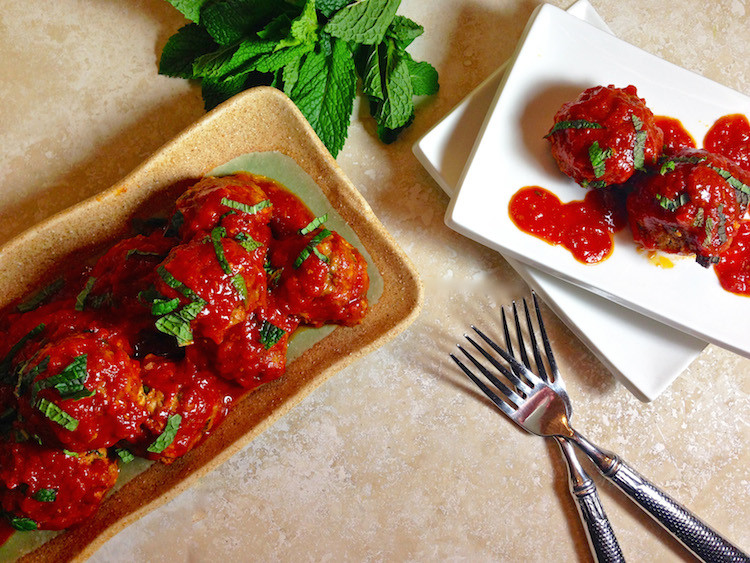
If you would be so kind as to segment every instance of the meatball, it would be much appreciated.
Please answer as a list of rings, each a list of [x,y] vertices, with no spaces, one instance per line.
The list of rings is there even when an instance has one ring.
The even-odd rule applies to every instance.
[[[279,184],[270,184],[263,188],[273,207],[273,213],[270,224],[271,231],[274,238],[281,239],[297,235],[299,231],[311,223],[315,217],[306,205],[296,196]]]
[[[546,136],[551,144],[551,152],[561,171],[583,187],[602,187],[626,182],[636,171],[656,162],[662,151],[663,133],[656,123],[653,113],[647,108],[644,100],[638,97],[635,86],[631,86],[621,89],[610,85],[587,89],[574,101],[564,104],[554,116],[554,124]]]
[[[206,177],[190,188],[178,198],[176,204],[178,212],[182,214],[182,224],[179,229],[180,236],[186,241],[209,234],[214,228],[221,225],[225,228],[229,236],[234,237],[240,233],[244,233],[266,246],[270,239],[270,230],[268,226],[272,213],[272,207],[262,188],[274,182],[266,178],[243,173],[233,175],[221,177]]]
[[[289,338],[299,324],[298,320],[283,313],[269,303],[268,307],[260,308],[243,322],[236,325],[226,333],[224,340],[218,345],[205,347],[206,353],[212,358],[211,365],[223,378],[233,381],[246,389],[251,389],[281,376],[285,372],[287,347]]]
[[[12,349],[20,344],[25,344],[13,353],[15,358],[18,351],[43,338],[52,340],[75,333],[86,331],[106,339],[123,336],[127,331],[127,327],[114,325],[113,319],[107,319],[104,314],[92,310],[78,311],[75,307],[77,301],[73,298],[50,302],[24,314],[14,313],[8,316],[9,323],[5,337],[0,340],[0,358],[4,358]]]
[[[166,463],[170,463],[190,451],[223,420],[240,389],[189,361],[175,362],[149,355],[144,361],[143,379],[149,390],[148,399],[150,415],[143,425],[143,432],[133,447],[139,455]]]
[[[176,337],[180,345],[190,345],[196,337],[208,338],[218,343],[229,328],[245,319],[247,312],[264,303],[267,285],[264,264],[265,249],[246,250],[239,241],[227,237],[213,236],[210,240],[195,241],[176,246],[157,270],[159,276],[155,285],[156,292],[162,296],[156,305],[162,309],[154,309],[155,313],[164,313],[156,322],[159,329]]]
[[[648,249],[658,249],[668,252],[682,254],[695,254],[699,262],[704,265],[716,261],[717,257],[729,247],[747,207],[748,196],[738,189],[738,185],[750,183],[750,175],[727,159],[703,150],[685,148],[664,159],[660,171],[642,177],[636,184],[634,191],[628,196],[627,205],[631,229],[635,240]]]
[[[61,530],[83,521],[96,511],[103,497],[114,485],[118,475],[118,464],[106,456],[106,449],[77,454],[43,446],[29,440],[24,442],[0,441],[0,504],[11,525],[22,530],[40,529]]]
[[[147,414],[140,375],[140,365],[127,354],[127,344],[118,339],[107,341],[90,332],[66,336],[38,346],[30,359],[19,368],[19,384],[17,390],[19,409],[19,417],[30,434],[39,436],[45,443],[57,445],[76,452],[109,447],[120,440],[134,437]]]
[[[303,323],[314,326],[320,326],[327,322],[349,326],[359,323],[367,311],[367,292],[369,285],[366,261],[358,251],[337,233],[322,229],[317,229],[311,233],[279,241],[269,253],[271,266],[279,272],[277,284],[272,290],[279,306],[288,313],[299,317]]]
[[[176,239],[167,237],[157,231],[148,236],[139,235],[124,240],[116,244],[99,259],[90,273],[91,288],[82,306],[95,308],[103,306],[112,306],[120,308],[139,305],[138,294],[154,281],[156,268],[164,259],[176,243]]]

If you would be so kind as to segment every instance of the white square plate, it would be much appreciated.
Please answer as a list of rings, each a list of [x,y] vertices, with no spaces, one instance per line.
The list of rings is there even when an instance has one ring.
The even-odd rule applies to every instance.
[[[548,244],[517,229],[508,216],[508,203],[512,195],[522,186],[539,185],[549,189],[564,201],[582,199],[585,191],[558,171],[544,137],[558,108],[589,86],[613,84],[622,87],[633,84],[655,114],[677,117],[699,144],[713,121],[728,113],[750,113],[750,99],[735,91],[651,55],[553,6],[544,5],[532,16],[510,68],[490,108],[490,112],[446,216],[446,223],[457,231],[503,253],[693,335],[750,357],[750,341],[745,336],[750,328],[750,300],[722,290],[712,270],[702,268],[690,260],[678,260],[672,269],[655,268],[636,247],[628,230],[616,234],[615,250],[607,260],[594,266],[578,263],[566,250]]]

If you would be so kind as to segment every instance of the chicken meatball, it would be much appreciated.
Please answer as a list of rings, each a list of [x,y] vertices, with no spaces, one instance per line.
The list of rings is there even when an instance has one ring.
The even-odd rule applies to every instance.
[[[188,361],[176,362],[153,356],[144,359],[143,381],[149,389],[148,402],[149,418],[144,422],[142,435],[134,443],[134,449],[139,455],[166,463],[170,463],[190,451],[224,419],[234,399],[239,393],[239,388]]]
[[[127,344],[117,339],[107,341],[91,333],[84,332],[63,337],[55,341],[44,343],[36,349],[29,359],[17,368],[18,382],[16,389],[19,406],[19,417],[30,434],[39,436],[43,442],[79,452],[108,447],[120,440],[134,437],[147,416],[138,362],[131,359],[127,351]]]
[[[586,90],[574,101],[564,104],[554,116],[554,124],[546,136],[551,145],[552,154],[562,172],[584,187],[602,187],[626,182],[635,172],[655,163],[661,154],[663,139],[662,130],[656,125],[654,115],[638,95],[635,86],[628,86],[622,90],[611,85],[594,87]]]
[[[0,506],[14,528],[25,531],[37,529],[61,530],[83,521],[96,511],[103,497],[114,485],[118,475],[118,464],[107,456],[105,449],[77,454],[43,446],[31,440],[18,443],[12,440],[0,441]]]
[[[367,311],[367,294],[369,283],[366,262],[358,250],[339,235],[324,228],[319,228],[308,234],[282,240],[275,245],[270,253],[270,265],[279,272],[277,284],[272,290],[280,307],[300,318],[303,323],[314,326],[320,326],[327,322],[349,326],[359,323]]]
[[[174,336],[181,346],[190,344],[198,337],[208,338],[218,343],[229,328],[245,319],[248,312],[264,304],[267,286],[264,265],[265,250],[257,249],[248,250],[237,240],[227,237],[223,231],[218,235],[215,228],[209,240],[197,240],[175,247],[157,270],[159,275],[155,287],[158,296],[153,311],[159,317],[156,321],[157,328]]]
[[[264,177],[241,173],[229,176],[219,177],[207,177],[198,182],[179,197],[176,203],[177,210],[182,216],[182,224],[179,229],[180,236],[186,241],[209,234],[214,228],[220,225],[225,228],[229,236],[234,237],[240,233],[244,233],[266,246],[270,238],[270,231],[268,224],[272,215],[272,205],[262,188],[274,182]]]
[[[627,205],[631,229],[635,240],[648,249],[656,249],[679,254],[695,254],[700,264],[707,265],[716,260],[730,245],[739,225],[739,221],[747,209],[748,196],[742,188],[749,191],[750,175],[727,159],[703,150],[686,148],[664,158],[660,170],[639,179],[633,192],[628,196]]]
[[[299,324],[298,319],[285,314],[273,305],[273,296],[270,297],[268,306],[260,308],[245,320],[228,331],[223,341],[218,345],[205,347],[205,353],[211,357],[211,366],[224,378],[237,383],[245,389],[251,389],[282,376],[286,367],[286,355],[289,338]]]

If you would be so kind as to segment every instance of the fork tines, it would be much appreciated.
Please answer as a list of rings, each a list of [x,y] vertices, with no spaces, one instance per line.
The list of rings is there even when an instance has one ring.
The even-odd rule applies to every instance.
[[[550,379],[544,365],[540,348],[537,341],[528,305],[524,298],[523,303],[525,322],[536,367],[536,374],[532,370],[519,313],[516,303],[512,304],[513,321],[520,358],[520,362],[516,357],[504,307],[502,311],[502,321],[505,346],[500,346],[484,332],[473,325],[470,327],[495,354],[489,351],[469,335],[464,335],[467,340],[481,355],[490,364],[491,368],[479,360],[464,347],[459,344],[458,348],[471,363],[492,385],[500,394],[494,391],[454,354],[449,355],[467,376],[489,397],[496,406],[507,413],[509,408],[513,410],[519,407],[538,385],[542,385]],[[542,342],[552,376],[557,375],[557,369],[543,322],[536,295],[532,293],[533,301]],[[504,362],[499,361],[498,355]]]

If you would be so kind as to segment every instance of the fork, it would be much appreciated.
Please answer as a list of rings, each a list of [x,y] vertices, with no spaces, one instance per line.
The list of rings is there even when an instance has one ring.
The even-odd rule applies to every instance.
[[[600,500],[595,484],[580,464],[572,444],[558,435],[555,439],[567,464],[569,480],[569,490],[575,500],[579,515],[585,526],[586,537],[591,551],[597,562],[604,563],[625,562],[618,542]],[[558,371],[550,350],[545,350],[549,362],[551,379],[547,374],[536,339],[530,338],[531,348],[539,376],[558,392],[564,399],[568,418],[572,413],[572,407],[562,380],[558,375]],[[531,365],[519,320],[518,310],[515,301],[512,306],[517,344],[521,361],[530,370]],[[502,311],[502,324],[506,350],[511,356],[516,357],[504,307]],[[494,348],[497,345],[472,325],[475,332]],[[527,326],[532,326],[528,307],[524,301],[524,313]],[[471,338],[467,337],[472,344],[477,345]]]
[[[515,358],[513,354],[499,346],[483,333],[475,329],[484,342],[505,361],[505,365],[473,339],[466,337],[496,371],[495,373],[459,344],[459,349],[487,379],[498,392],[491,390],[466,364],[452,353],[452,358],[466,375],[483,391],[502,412],[521,427],[534,434],[547,437],[559,437],[574,444],[592,460],[601,473],[651,516],[697,557],[704,561],[750,562],[750,557],[716,532],[696,516],[638,473],[616,454],[598,447],[574,429],[570,423],[570,401],[561,384],[562,380],[549,344],[538,303],[534,294],[534,305],[546,356],[552,373],[551,383]],[[536,342],[535,332],[528,317],[528,330],[531,341]],[[517,309],[514,317],[518,323]],[[524,298],[524,307],[528,307]]]

